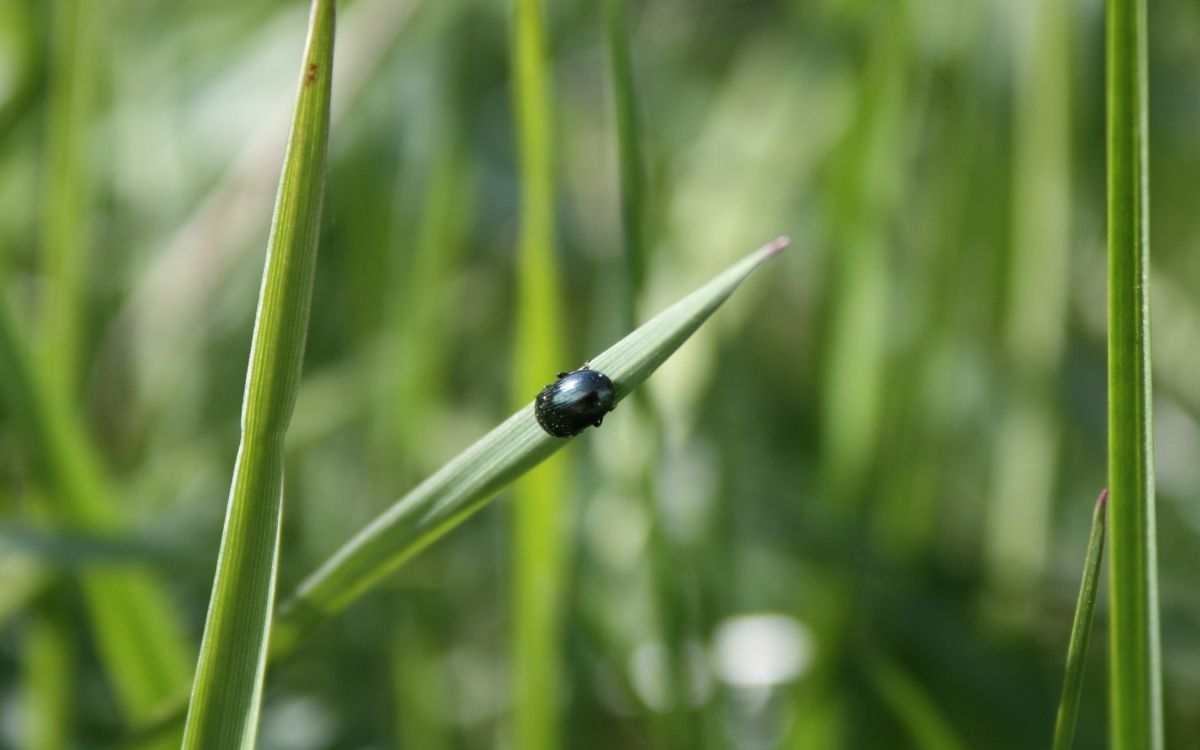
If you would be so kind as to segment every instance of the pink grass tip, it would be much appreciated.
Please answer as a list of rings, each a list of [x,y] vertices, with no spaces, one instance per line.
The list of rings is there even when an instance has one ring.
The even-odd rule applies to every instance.
[[[1097,499],[1097,507],[1101,510],[1105,508],[1108,502],[1109,496],[1109,491],[1107,487],[1101,490]]]
[[[772,257],[780,252],[790,244],[790,238],[787,236],[780,236],[767,245],[766,257]]]

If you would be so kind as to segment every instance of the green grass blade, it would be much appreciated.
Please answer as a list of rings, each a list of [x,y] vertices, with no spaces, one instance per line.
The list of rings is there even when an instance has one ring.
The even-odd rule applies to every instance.
[[[1068,750],[1072,747],[1081,693],[1087,651],[1099,583],[1107,519],[1108,490],[1104,490],[1099,496],[1094,513],[1078,600],[1069,643],[1064,682],[1056,722],[1053,750]]]
[[[1153,459],[1149,305],[1149,247],[1146,0],[1107,0],[1107,25],[1108,289],[1109,311],[1108,375],[1109,485],[1111,496],[1111,538],[1110,723],[1113,748],[1163,748]]]
[[[242,436],[236,461],[210,605],[184,735],[183,748],[248,748],[254,746],[265,666],[275,584],[282,506],[283,440],[295,401],[302,365],[314,277],[326,172],[330,111],[335,7],[334,0],[314,0],[295,109],[268,248],[250,355],[242,417]]]
[[[407,494],[368,525],[299,586],[296,592],[281,604],[272,635],[272,653],[285,653],[310,628],[341,610],[389,573],[483,506],[497,492],[571,441],[551,437],[535,423],[532,401]],[[699,289],[662,312],[590,361],[590,365],[613,378],[619,402],[637,387],[707,319],[753,270],[787,246],[782,238],[743,258]]]
[[[87,291],[86,278],[88,205],[88,165],[93,161],[88,153],[87,142],[91,98],[96,87],[91,82],[97,62],[94,52],[97,31],[105,16],[94,12],[96,3],[85,0],[66,0],[53,4],[53,58],[51,66],[47,124],[47,141],[43,207],[43,269],[46,289],[40,317],[43,353],[48,363],[47,374],[62,380],[67,392],[74,395],[80,368],[81,335]]]
[[[870,51],[865,67],[856,111],[841,146],[829,192],[832,240],[837,247],[831,273],[828,350],[824,360],[822,435],[827,473],[832,500],[851,509],[861,501],[864,480],[876,449],[884,406],[889,307],[894,281],[890,265],[888,223],[901,195],[899,188],[906,149],[906,118],[911,102],[908,2],[888,3],[869,37]]]
[[[513,386],[516,405],[545,384],[548,375],[566,368],[559,326],[559,283],[554,244],[555,179],[552,155],[552,122],[545,25],[541,0],[516,0],[513,5],[512,45],[513,87],[520,174],[520,234],[517,258],[517,305]],[[550,750],[557,746],[556,706],[560,694],[561,606],[565,541],[563,496],[569,496],[569,484],[560,459],[553,459],[531,471],[514,485],[512,510],[512,632],[514,699],[513,746],[534,750]]]

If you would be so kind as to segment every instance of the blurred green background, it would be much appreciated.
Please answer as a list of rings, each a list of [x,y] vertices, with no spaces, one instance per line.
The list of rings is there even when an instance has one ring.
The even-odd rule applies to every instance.
[[[548,634],[560,688],[538,698],[557,716],[562,748],[1019,748],[1048,747],[1093,502],[1105,482],[1103,4],[1096,0],[659,0],[625,5],[646,174],[644,283],[631,285],[621,220],[612,83],[600,3],[547,2],[561,331],[570,370],[628,329],[628,289],[641,321],[756,246],[787,233],[793,247],[753,280],[631,400],[575,442],[561,469],[561,629]],[[32,381],[0,361],[0,748],[111,748],[189,678],[205,616],[234,455],[251,324],[306,22],[304,1],[0,0],[0,279],[14,351],[30,350]],[[511,8],[498,0],[357,0],[340,5],[328,193],[304,380],[289,439],[279,591],[286,592],[386,506],[512,411],[519,185],[509,69]],[[261,748],[513,748],[513,629],[526,613],[513,606],[511,506],[502,497],[322,628],[266,677]],[[1151,179],[1156,436],[1167,746],[1200,749],[1200,256],[1195,184],[1200,154],[1200,5],[1190,0],[1150,2]],[[1101,594],[1076,746],[1106,746],[1106,605]],[[139,651],[164,643],[149,677],[111,656],[114,643]],[[140,607],[159,633],[113,632],[110,618]]]

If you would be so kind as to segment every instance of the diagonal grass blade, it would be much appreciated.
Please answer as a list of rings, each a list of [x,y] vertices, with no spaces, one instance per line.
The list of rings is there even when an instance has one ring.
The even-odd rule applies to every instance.
[[[395,503],[347,543],[299,586],[295,593],[281,603],[272,636],[272,654],[287,653],[307,630],[345,607],[389,573],[483,506],[494,494],[570,442],[549,436],[537,425],[531,402]],[[636,388],[676,350],[756,268],[786,247],[788,241],[782,237],[737,262],[702,287],[670,307],[591,360],[590,366],[609,375],[615,384],[618,402]]]

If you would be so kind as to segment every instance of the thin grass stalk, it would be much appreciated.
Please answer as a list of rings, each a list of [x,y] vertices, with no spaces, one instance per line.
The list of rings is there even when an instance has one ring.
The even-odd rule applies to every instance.
[[[295,110],[268,247],[251,348],[242,413],[242,434],[235,466],[210,605],[185,728],[184,749],[247,748],[254,746],[267,655],[278,557],[283,481],[283,442],[297,394],[310,309],[325,184],[330,113],[335,7],[334,0],[313,0]]]
[[[1108,490],[1103,490],[1098,498],[1094,512],[1080,589],[1069,642],[1064,681],[1056,721],[1053,750],[1068,750],[1072,747],[1081,695],[1086,659],[1099,584],[1107,519]]]
[[[545,24],[541,0],[515,0],[512,30],[512,60],[520,182],[520,217],[517,265],[517,301],[514,402],[524,403],[561,370],[574,368],[564,359],[560,327],[559,281],[554,242],[554,205],[555,183],[552,155],[553,135]],[[558,747],[557,704],[560,691],[561,610],[565,540],[564,510],[570,497],[569,482],[560,457],[537,468],[515,484],[512,518],[512,603],[511,616],[515,702],[512,745],[528,750],[551,750]]]
[[[56,379],[62,392],[74,398],[80,369],[81,327],[86,298],[85,273],[89,157],[87,145],[90,124],[91,72],[96,68],[95,52],[96,19],[87,0],[64,0],[53,5],[51,19],[50,73],[47,90],[46,147],[42,185],[41,260],[44,293],[40,318],[43,374]],[[70,628],[59,601],[57,607],[41,606],[31,621],[28,634],[27,688],[32,710],[27,746],[33,750],[66,747],[71,743],[73,670],[76,666]],[[64,591],[57,585],[48,598],[61,599]]]
[[[829,342],[825,368],[822,425],[825,469],[833,498],[848,510],[860,504],[864,478],[878,443],[880,415],[882,411],[889,301],[892,297],[886,227],[898,195],[898,165],[903,163],[909,37],[907,2],[897,1],[879,9],[855,114],[838,159],[838,179],[830,191],[836,259],[832,281]]]
[[[647,231],[645,226],[646,170],[643,155],[642,140],[625,11],[626,0],[604,0],[604,21],[617,135],[619,191],[623,232],[625,266],[628,290],[623,308],[622,328],[631,328],[634,322],[636,302],[644,285],[647,262]]]
[[[1111,527],[1110,734],[1113,748],[1162,749],[1163,741],[1153,457],[1149,303],[1149,259],[1147,41],[1145,0],[1107,0],[1107,40],[1108,298],[1109,302],[1108,385],[1109,488],[1111,495]]]

